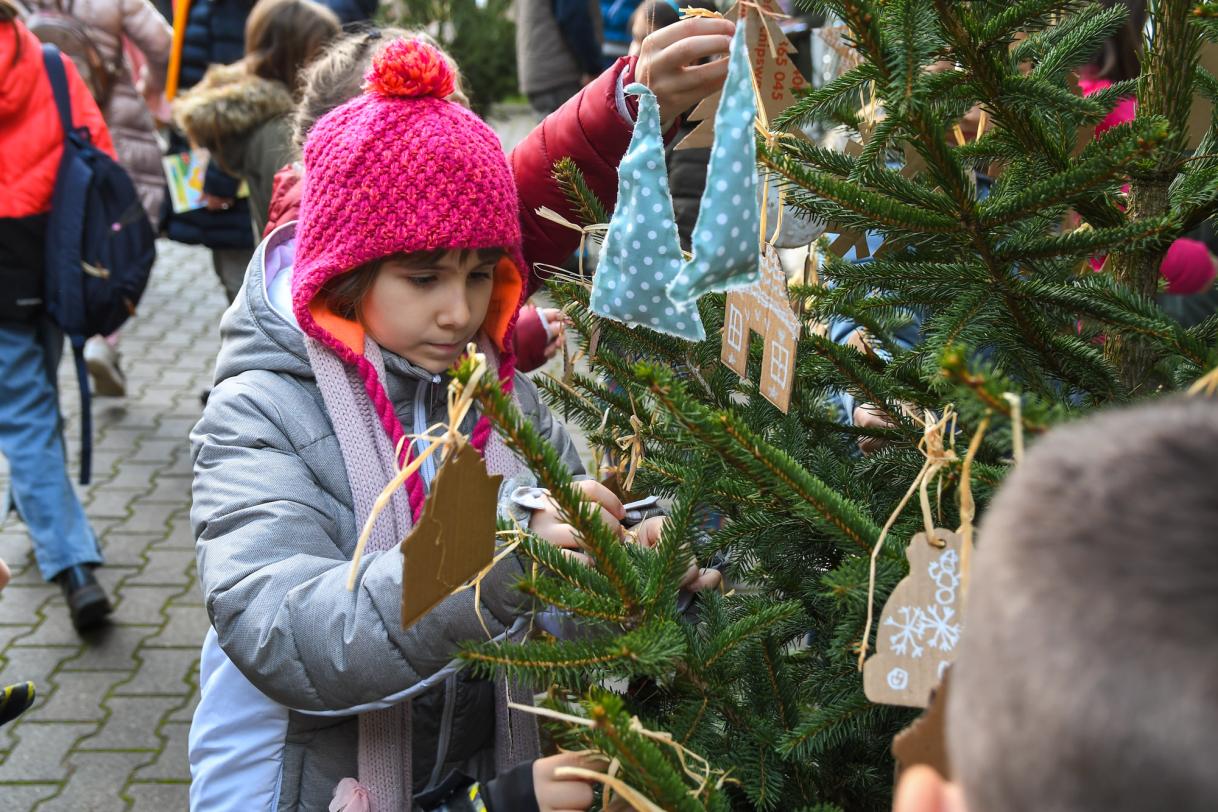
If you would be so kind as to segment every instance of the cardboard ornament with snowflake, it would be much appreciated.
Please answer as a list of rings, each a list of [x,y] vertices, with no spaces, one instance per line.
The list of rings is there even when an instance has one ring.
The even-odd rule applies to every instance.
[[[766,244],[760,261],[761,279],[753,286],[728,292],[725,310],[721,361],[743,378],[747,376],[747,367],[750,333],[755,332],[765,337],[759,389],[763,396],[784,413],[788,413],[795,370],[796,349],[800,331],[800,323],[791,306],[785,276],[776,249]]]
[[[926,532],[915,535],[906,552],[911,572],[895,588],[881,614],[877,634],[876,654],[866,661],[864,668],[864,692],[873,703],[926,708],[932,692],[955,657],[960,636],[962,615],[961,564],[962,537],[948,530],[936,527],[933,542],[928,541]]]

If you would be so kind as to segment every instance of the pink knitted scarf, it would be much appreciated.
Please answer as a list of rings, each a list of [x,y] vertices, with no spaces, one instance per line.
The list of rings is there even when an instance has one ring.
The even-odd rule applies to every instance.
[[[365,353],[358,358],[370,367],[366,371],[339,358],[332,348],[306,335],[307,352],[338,440],[353,496],[357,526],[363,527],[378,495],[397,470],[394,447],[384,427],[384,408],[401,429],[381,382],[386,374],[380,348],[370,339],[365,339]],[[398,812],[412,809],[411,701],[407,700],[394,707],[359,715],[358,782],[346,778],[339,786],[331,809],[349,812]],[[501,678],[496,681],[496,769],[501,772],[539,755],[536,719],[531,715],[509,709],[508,703],[532,704],[532,691]],[[419,495],[417,504],[413,487],[407,496],[399,490],[374,524],[366,553],[386,553],[396,547],[412,528],[425,498],[424,485],[416,476]],[[479,419],[470,443],[483,454],[489,472],[511,478],[522,467],[484,416]],[[484,341],[481,349],[496,366],[494,348]],[[502,373],[511,369],[511,357],[504,359]],[[375,380],[375,388],[366,384]]]

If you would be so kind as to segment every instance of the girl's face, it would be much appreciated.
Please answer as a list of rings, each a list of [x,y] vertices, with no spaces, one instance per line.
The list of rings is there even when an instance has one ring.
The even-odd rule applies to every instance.
[[[449,251],[424,267],[397,259],[388,260],[382,265],[361,305],[361,319],[367,331],[378,344],[434,374],[441,374],[453,365],[482,326],[491,299],[494,269],[502,254],[473,251]]]

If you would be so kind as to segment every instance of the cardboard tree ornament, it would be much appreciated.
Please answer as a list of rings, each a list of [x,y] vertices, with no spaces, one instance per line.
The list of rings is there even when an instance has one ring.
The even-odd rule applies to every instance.
[[[921,715],[893,738],[892,751],[899,773],[915,765],[925,765],[931,767],[945,779],[952,780],[950,757],[947,744],[947,717],[951,670],[949,665],[940,683],[933,691],[927,707]]]
[[[747,29],[745,43],[752,62],[752,72],[755,77],[765,120],[771,121],[795,102],[795,91],[806,88],[809,83],[794,64],[793,57],[796,49],[783,33],[777,21],[784,14],[776,0],[758,0],[743,5],[744,15],[741,14],[742,4],[735,4],[724,16],[729,19],[738,19]],[[701,122],[675,149],[704,148],[712,145],[715,132],[714,118],[720,102],[720,94],[716,93],[700,102],[688,117],[689,121]]]
[[[786,414],[789,408],[795,370],[796,349],[800,331],[800,323],[791,306],[785,276],[776,249],[767,245],[762,256],[760,281],[753,287],[728,292],[725,308],[721,361],[743,378],[747,376],[747,367],[750,333],[755,332],[765,337],[759,389],[764,397]]]
[[[488,474],[481,455],[469,444],[462,444],[460,450],[446,461],[437,474],[419,521],[402,543],[403,567],[402,626],[407,628],[489,565],[494,557],[498,494],[502,476]]]
[[[894,589],[881,614],[877,634],[877,653],[867,660],[864,669],[864,691],[873,703],[925,708],[933,691],[955,656],[961,632],[962,600],[961,591],[961,536],[946,529],[935,528],[935,543],[928,542],[926,532],[916,534],[906,551],[910,572]]]

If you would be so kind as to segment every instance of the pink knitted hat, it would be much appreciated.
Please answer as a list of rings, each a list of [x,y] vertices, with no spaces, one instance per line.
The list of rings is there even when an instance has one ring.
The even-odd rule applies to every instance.
[[[524,291],[517,191],[504,151],[494,131],[469,110],[444,99],[455,87],[452,69],[433,46],[406,37],[387,44],[365,77],[364,93],[325,115],[315,124],[304,147],[305,178],[292,283],[293,310],[301,329],[358,370],[382,424],[396,448],[405,434],[373,365],[364,356],[364,327],[330,312],[317,295],[327,281],[376,259],[403,252],[467,249],[504,248],[507,254],[495,269],[492,300],[482,329],[500,350],[499,375],[510,391],[515,364],[510,340]],[[490,434],[490,422],[482,417],[474,431],[472,443],[481,450]],[[421,481],[407,482],[416,513],[423,497]]]

